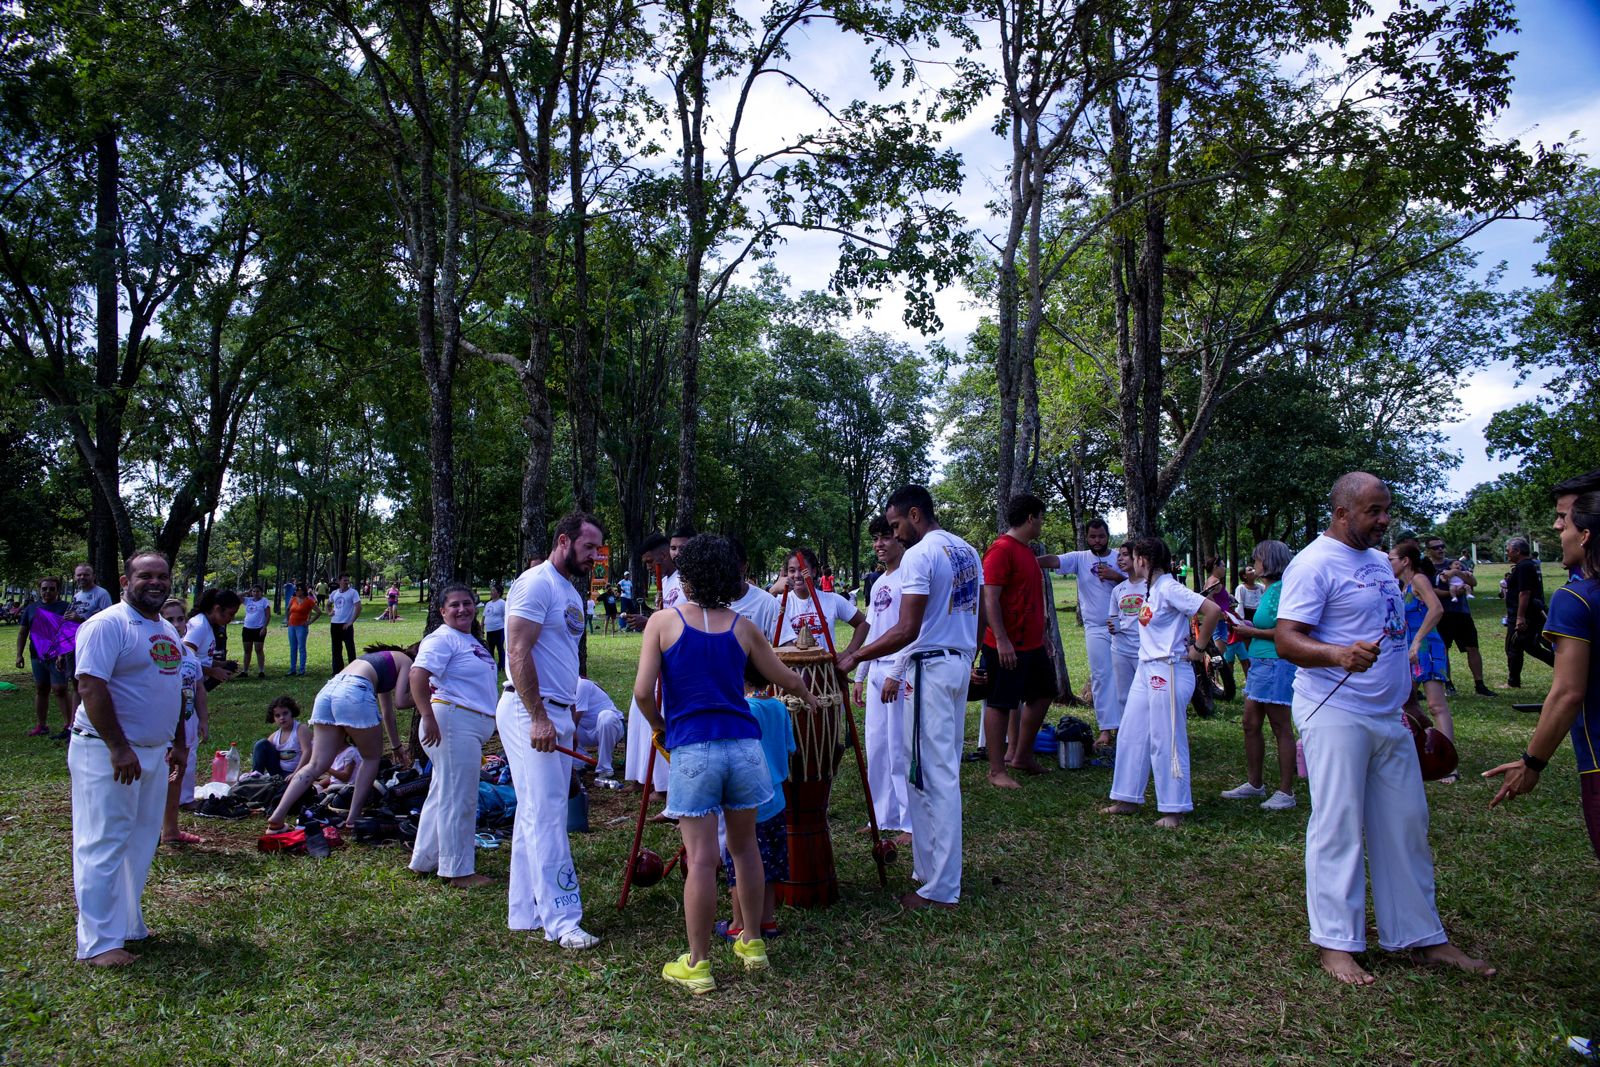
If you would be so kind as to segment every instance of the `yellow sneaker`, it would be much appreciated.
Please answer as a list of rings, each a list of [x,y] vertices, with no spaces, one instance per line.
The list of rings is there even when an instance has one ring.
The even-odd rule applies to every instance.
[[[763,938],[746,941],[741,939],[735,939],[732,944],[735,955],[740,958],[747,970],[760,970],[765,969],[770,965]]]
[[[686,953],[664,965],[661,973],[663,978],[669,982],[687,989],[696,995],[712,992],[715,988],[715,981],[712,976],[709,960],[703,960],[697,965],[690,965],[690,954]]]

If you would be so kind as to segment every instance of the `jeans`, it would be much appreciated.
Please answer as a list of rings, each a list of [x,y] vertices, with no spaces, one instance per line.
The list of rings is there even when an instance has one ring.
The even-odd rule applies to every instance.
[[[290,673],[304,673],[306,668],[306,657],[308,629],[307,625],[291,625],[287,627],[290,650]]]

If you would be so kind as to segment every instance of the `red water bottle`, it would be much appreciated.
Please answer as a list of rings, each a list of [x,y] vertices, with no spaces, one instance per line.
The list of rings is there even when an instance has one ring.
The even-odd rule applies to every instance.
[[[211,781],[226,783],[228,774],[228,753],[224,750],[217,750],[211,766]]]

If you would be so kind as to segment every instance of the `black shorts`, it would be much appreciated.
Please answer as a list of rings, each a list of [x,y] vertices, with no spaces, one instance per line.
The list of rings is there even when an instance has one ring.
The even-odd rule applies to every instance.
[[[785,811],[756,824],[756,837],[759,851],[764,867],[764,881],[769,884],[787,880],[789,876],[787,820]],[[736,886],[736,876],[731,854],[724,848],[723,861],[729,887]],[[782,785],[775,785],[775,789],[782,789]]]
[[[1017,666],[1009,670],[1001,667],[998,651],[985,645],[981,651],[983,667],[989,677],[989,690],[985,702],[985,706],[1006,710],[1017,708],[1021,704],[1028,703],[1043,699],[1053,699],[1057,693],[1055,672],[1049,654],[1044,647],[1016,653]]]
[[[264,642],[267,627],[255,628],[246,627],[242,629],[242,636],[245,644],[259,643]]]
[[[1461,651],[1474,650],[1480,646],[1474,618],[1470,613],[1449,611],[1443,613],[1437,626],[1437,631],[1447,650],[1453,645]]]

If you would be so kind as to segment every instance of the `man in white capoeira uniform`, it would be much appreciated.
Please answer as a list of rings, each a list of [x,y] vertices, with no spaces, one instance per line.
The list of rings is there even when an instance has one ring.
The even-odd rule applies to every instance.
[[[595,773],[598,778],[612,778],[614,774],[613,759],[614,749],[623,736],[624,720],[611,698],[598,684],[586,677],[581,677],[578,685],[575,714],[576,721],[575,746],[581,751],[594,750],[596,758]]]
[[[1115,679],[1112,636],[1103,621],[1111,615],[1111,593],[1118,584],[1128,578],[1117,568],[1115,554],[1109,548],[1109,529],[1104,519],[1092,518],[1084,526],[1084,537],[1089,549],[1063,553],[1058,557],[1042,556],[1040,565],[1049,569],[1055,559],[1062,576],[1076,576],[1078,605],[1084,625],[1084,638],[1090,671],[1093,701],[1099,733],[1096,740],[1096,748],[1113,744],[1115,731],[1119,728],[1122,710]]]
[[[1283,575],[1276,634],[1279,656],[1298,665],[1291,712],[1302,738],[1313,805],[1305,842],[1306,898],[1311,941],[1319,947],[1322,968],[1342,983],[1365,985],[1375,980],[1352,956],[1366,948],[1366,874],[1370,874],[1380,945],[1387,951],[1408,951],[1416,962],[1449,965],[1491,976],[1495,970],[1450,944],[1436,908],[1426,798],[1415,745],[1400,713],[1412,687],[1402,592],[1385,553],[1377,549],[1389,525],[1391,496],[1383,482],[1368,473],[1341,476],[1332,489],[1333,518],[1328,530],[1295,556]]]
[[[163,555],[147,550],[127,559],[120,601],[95,613],[77,632],[75,668],[81,702],[76,711],[67,756],[71,782],[73,878],[77,908],[77,960],[100,966],[121,966],[137,959],[124,945],[150,936],[142,915],[141,898],[160,835],[170,776],[181,772],[187,761],[186,735],[179,727],[182,711],[182,645],[177,631],[158,614],[172,586],[169,564]]]
[[[507,595],[507,655],[509,679],[498,705],[496,720],[517,795],[510,869],[508,925],[512,930],[539,930],[566,949],[591,949],[600,940],[582,928],[582,900],[566,827],[572,764],[569,757],[556,751],[556,745],[572,750],[576,731],[574,717],[579,679],[578,643],[588,628],[583,601],[573,581],[587,580],[604,537],[603,526],[591,515],[576,513],[564,517],[555,525],[556,542],[547,560],[518,576]]]
[[[908,804],[912,823],[913,877],[923,885],[899,898],[907,910],[931,907],[955,909],[960,896],[962,865],[962,813],[959,772],[971,662],[975,653],[982,574],[979,555],[969,544],[938,526],[930,493],[920,485],[898,489],[887,502],[885,517],[899,540],[909,546],[900,563],[901,596],[899,620],[884,635],[840,657],[839,668],[847,673],[857,662],[876,660],[905,650],[906,676],[885,681],[882,694],[892,699],[902,687],[907,754]]]
[[[748,560],[745,547],[737,537],[728,535],[727,539],[739,564],[741,576],[745,582],[745,591],[741,597],[729,604],[730,609],[749,620],[766,639],[769,643],[773,643],[779,615],[779,600],[769,592],[751,583],[748,577]]]
[[[857,682],[857,702],[865,705],[864,727],[868,776],[877,823],[882,832],[899,834],[896,844],[909,844],[911,827],[908,803],[902,693],[897,687],[891,701],[883,699],[884,683],[891,677],[904,678],[904,665],[887,657],[867,662],[865,677]],[[884,517],[874,517],[868,525],[874,552],[884,570],[870,588],[867,616],[869,641],[883,636],[893,628],[899,617],[901,595],[899,568],[905,549]]]

